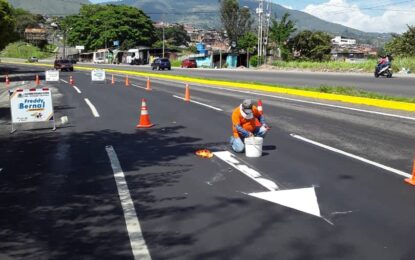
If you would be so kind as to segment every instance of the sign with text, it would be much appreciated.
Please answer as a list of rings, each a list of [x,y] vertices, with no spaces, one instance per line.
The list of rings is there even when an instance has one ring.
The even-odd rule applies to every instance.
[[[50,89],[44,88],[42,89],[18,89],[13,91],[9,91],[10,97],[10,103],[11,111],[12,123],[45,122],[53,119],[54,111],[53,112],[52,95]]]
[[[92,70],[91,75],[92,81],[105,81],[106,79],[106,75],[105,70]]]
[[[85,46],[76,46],[74,47],[78,50],[84,50],[85,48]]]
[[[55,82],[59,81],[59,71],[57,70],[47,70],[45,74],[46,76],[46,81],[49,82]]]

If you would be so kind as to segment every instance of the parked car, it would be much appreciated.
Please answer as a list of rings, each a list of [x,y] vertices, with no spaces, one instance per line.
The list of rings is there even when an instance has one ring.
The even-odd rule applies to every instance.
[[[72,71],[74,70],[72,62],[69,60],[55,60],[54,64],[54,68],[57,70],[66,71]]]
[[[152,69],[152,70],[159,69],[157,70],[162,70],[166,69],[171,70],[171,64],[169,60],[170,59],[164,58],[156,58],[151,65]]]
[[[192,59],[184,59],[181,64],[181,67],[184,68],[197,68],[197,65],[196,60]]]
[[[34,57],[31,57],[27,60],[30,62],[38,62],[38,58],[33,56]]]

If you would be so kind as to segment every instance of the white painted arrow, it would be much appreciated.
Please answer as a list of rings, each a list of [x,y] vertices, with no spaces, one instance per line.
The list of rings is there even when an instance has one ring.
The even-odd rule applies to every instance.
[[[248,195],[265,200],[298,210],[299,211],[316,216],[321,217],[317,198],[314,187],[288,190],[280,190],[277,184],[270,180],[265,178],[257,171],[248,167],[247,165],[240,163],[235,155],[227,151],[222,151],[220,152],[214,152],[214,155],[225,162],[230,165],[269,190],[268,192],[250,193]]]

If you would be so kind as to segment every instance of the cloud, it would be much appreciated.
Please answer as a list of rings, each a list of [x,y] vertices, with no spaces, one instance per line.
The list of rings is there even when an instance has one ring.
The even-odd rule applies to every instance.
[[[401,33],[407,31],[407,25],[415,25],[415,4],[395,6],[392,5],[379,7],[380,8],[385,9],[381,15],[371,15],[364,13],[360,7],[356,4],[351,3],[346,0],[329,0],[328,2],[316,5],[312,4],[308,5],[302,11],[306,12],[324,20],[344,25],[353,28],[368,32],[390,32]],[[371,5],[375,6],[376,4]]]
[[[288,9],[293,10],[293,7],[292,6],[284,5],[282,4],[283,7]]]

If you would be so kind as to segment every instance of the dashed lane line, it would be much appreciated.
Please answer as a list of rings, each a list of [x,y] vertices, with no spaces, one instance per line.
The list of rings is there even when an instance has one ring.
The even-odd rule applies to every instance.
[[[130,193],[124,173],[120,165],[116,152],[112,146],[107,146],[106,150],[111,163],[118,191],[119,196],[123,210],[124,216],[132,250],[133,254],[135,260],[151,260],[151,257],[144,239],[141,228],[133,202]]]
[[[402,171],[398,170],[382,164],[378,163],[350,153],[341,150],[312,140],[306,138],[295,134],[290,134],[292,137],[314,145],[325,149],[333,152],[338,153],[343,155],[363,162],[377,167],[382,169],[396,174],[407,178],[411,178],[411,175]]]
[[[193,103],[201,105],[218,111],[224,111],[220,108],[219,108],[212,106],[199,102],[192,100],[189,101],[192,103]],[[182,97],[178,97],[180,96],[173,95],[173,97],[184,100],[186,100]]]
[[[90,108],[95,118],[96,117],[100,117],[100,116],[97,110],[94,105],[90,102],[88,98],[86,98],[84,99],[87,104]]]
[[[80,94],[82,93],[80,89],[78,87],[74,86],[73,86],[76,91]]]

